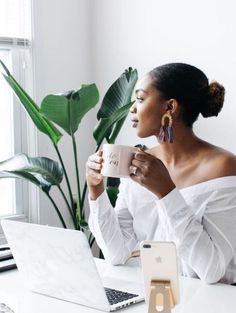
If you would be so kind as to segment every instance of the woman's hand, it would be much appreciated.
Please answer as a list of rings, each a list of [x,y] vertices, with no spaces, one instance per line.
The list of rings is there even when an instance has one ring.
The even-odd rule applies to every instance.
[[[138,150],[135,154],[130,167],[130,177],[135,181],[145,187],[158,196],[158,198],[162,198],[175,188],[175,186],[166,168],[160,159],[156,158],[156,157],[141,150]]]
[[[102,158],[102,152],[101,150],[96,153],[90,156],[89,157],[86,163],[86,175],[89,192],[91,200],[96,200],[101,194],[104,190],[103,179],[103,177],[101,173],[103,159]]]

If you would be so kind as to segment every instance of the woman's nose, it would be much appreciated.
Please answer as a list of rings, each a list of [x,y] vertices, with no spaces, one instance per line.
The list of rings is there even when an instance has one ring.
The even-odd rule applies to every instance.
[[[130,109],[130,113],[135,113],[136,111],[136,109],[135,104],[133,104]]]

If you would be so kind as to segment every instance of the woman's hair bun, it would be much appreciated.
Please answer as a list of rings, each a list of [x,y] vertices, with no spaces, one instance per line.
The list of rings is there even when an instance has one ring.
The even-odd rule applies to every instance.
[[[223,86],[216,81],[214,81],[210,83],[208,87],[207,100],[204,104],[201,109],[201,114],[205,117],[217,116],[221,110],[223,106],[225,94],[225,90],[224,86]]]

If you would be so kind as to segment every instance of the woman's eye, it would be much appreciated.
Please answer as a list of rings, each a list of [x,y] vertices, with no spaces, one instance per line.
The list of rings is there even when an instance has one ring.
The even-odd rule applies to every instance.
[[[136,97],[136,101],[138,102],[142,102],[143,100],[144,99],[140,97]]]

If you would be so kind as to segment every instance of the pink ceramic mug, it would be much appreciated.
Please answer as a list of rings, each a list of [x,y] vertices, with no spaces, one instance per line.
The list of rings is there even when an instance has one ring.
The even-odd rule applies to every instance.
[[[131,165],[131,161],[134,155],[134,154],[137,150],[137,148],[130,146],[122,145],[108,144],[104,144],[103,147],[103,161],[104,159],[103,166],[101,172],[103,176],[116,177],[118,178],[123,177],[128,177],[130,176],[129,171],[129,166]]]

